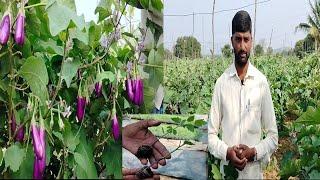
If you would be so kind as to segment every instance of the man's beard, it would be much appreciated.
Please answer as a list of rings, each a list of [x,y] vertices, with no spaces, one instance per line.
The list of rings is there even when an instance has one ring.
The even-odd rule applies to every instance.
[[[237,52],[239,53],[234,53],[235,57],[235,62],[238,66],[242,67],[246,65],[250,56],[250,53],[249,52],[241,51]],[[241,53],[242,54],[245,53],[246,55],[245,57],[241,57]]]

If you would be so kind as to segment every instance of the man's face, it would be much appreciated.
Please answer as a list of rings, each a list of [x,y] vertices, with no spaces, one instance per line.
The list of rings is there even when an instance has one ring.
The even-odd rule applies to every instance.
[[[250,52],[252,45],[252,37],[250,32],[249,31],[247,32],[235,32],[231,38],[233,48],[234,48],[235,61],[238,65],[243,66],[246,64],[250,56]]]

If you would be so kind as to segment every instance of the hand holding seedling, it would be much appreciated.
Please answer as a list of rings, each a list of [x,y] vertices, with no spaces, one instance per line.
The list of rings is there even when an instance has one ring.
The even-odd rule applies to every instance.
[[[171,155],[164,145],[159,141],[157,137],[152,134],[148,129],[148,128],[153,126],[157,126],[161,124],[161,122],[154,120],[143,120],[138,122],[125,126],[123,130],[122,137],[123,147],[135,155],[139,158],[142,164],[146,165],[149,159],[149,163],[153,165],[151,167],[155,169],[158,168],[158,164],[164,166],[166,163],[165,159],[170,159]]]
[[[239,156],[237,156],[241,159],[245,158],[250,162],[254,160],[254,156],[256,155],[256,151],[255,148],[250,148],[246,145],[242,144],[240,144],[238,148],[239,150]]]
[[[232,146],[234,147],[229,147],[227,150],[227,160],[230,160],[230,163],[236,168],[241,171],[243,170],[246,165],[247,161],[247,159],[245,158],[241,158],[237,156],[242,154],[241,153],[240,151],[241,151],[237,146]]]
[[[239,170],[242,171],[248,162],[252,162],[254,159],[255,154],[256,156],[256,152],[255,148],[249,148],[247,145],[241,144],[240,145],[231,147],[228,148],[227,153],[227,160],[230,160],[231,164]]]
[[[150,168],[144,168],[128,169],[124,168],[122,169],[123,179],[126,180],[135,180],[142,179],[159,180],[160,178],[160,176],[154,172],[152,172]],[[148,175],[146,178],[145,175]]]

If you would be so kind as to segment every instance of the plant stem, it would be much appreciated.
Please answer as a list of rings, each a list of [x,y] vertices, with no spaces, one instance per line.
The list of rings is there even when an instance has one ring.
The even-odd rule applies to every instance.
[[[101,56],[95,58],[94,61],[93,61],[90,63],[79,67],[79,69],[82,69],[87,68],[93,65],[94,65],[104,58],[108,53],[108,51],[110,47],[109,45],[107,49],[106,47],[105,53]],[[120,16],[119,20],[115,26],[114,25],[115,29],[116,29],[119,24],[122,17],[122,13],[123,15],[125,8],[126,10],[127,3],[126,3],[124,8]]]
[[[93,62],[90,63],[79,67],[79,69],[82,69],[90,67],[90,66],[94,65],[104,58],[108,53],[108,50],[106,50],[104,54],[101,56],[95,58]]]
[[[142,66],[152,67],[159,68],[163,68],[164,66],[153,65],[151,64],[147,64],[137,63]]]
[[[67,53],[66,47],[68,39],[69,39],[69,32],[67,28],[66,39],[64,46],[64,52],[62,61],[61,65],[60,74],[57,84],[56,89],[54,93],[53,97],[49,105],[47,111],[44,113],[44,117],[43,115],[44,120],[47,119],[50,113],[50,107],[51,109],[53,105],[56,98],[58,94],[58,92],[61,88],[62,82],[62,77],[61,75],[65,59],[66,59]],[[31,117],[28,119],[19,126],[21,126],[25,125],[27,122],[31,121]],[[10,133],[9,136],[9,144],[12,140],[11,134]],[[16,135],[18,129],[15,130],[13,138],[15,135]],[[9,132],[11,127],[10,123],[9,122]],[[9,103],[9,110],[11,109]],[[11,117],[9,113],[9,115],[9,120]],[[12,62],[10,59],[10,63]]]
[[[14,88],[12,87],[13,81],[13,73],[14,59],[12,53],[12,45],[10,45],[8,49],[9,51],[9,57],[10,75],[9,79],[10,77],[9,94],[9,100],[8,109],[9,107],[8,116],[8,127],[9,141],[11,138],[12,140],[14,136],[12,136],[11,131],[11,125],[14,114],[13,107],[14,107],[13,98],[13,92]],[[14,134],[15,135],[17,131],[17,129],[16,127]],[[7,142],[10,144],[11,142],[12,141]]]
[[[28,5],[30,6],[25,6],[24,9],[28,9],[34,7],[40,6],[44,6],[48,4],[44,3],[36,3],[38,4]]]
[[[60,74],[56,88],[56,89],[53,96],[52,100],[49,106],[50,108],[54,102],[56,97],[57,97],[58,93],[61,88],[62,84],[62,72],[64,64],[67,54],[67,43],[69,39],[69,29],[65,30],[67,31],[66,34],[66,40],[64,44],[64,51],[63,58],[61,64]]]
[[[106,129],[106,125],[107,121],[111,118],[111,114],[113,113],[109,113],[108,118],[107,117],[105,122],[104,120],[103,128],[102,126],[101,130],[98,135],[98,139],[94,149],[96,150],[96,148],[101,144],[97,142],[101,141],[100,140],[101,136],[102,135],[104,130]]]
[[[157,160],[153,163],[148,166],[150,167],[154,164],[160,163],[158,162],[160,161],[167,158],[173,153],[178,150],[186,144],[183,144],[185,143],[181,144],[181,139],[179,145],[179,146],[173,150],[166,156],[163,157],[158,160]]]

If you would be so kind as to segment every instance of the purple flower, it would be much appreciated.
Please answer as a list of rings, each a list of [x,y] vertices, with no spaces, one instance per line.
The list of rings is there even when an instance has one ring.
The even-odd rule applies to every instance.
[[[137,43],[139,44],[136,46],[136,51],[139,52],[144,51],[144,43],[145,42],[141,41]]]
[[[97,82],[95,85],[95,92],[97,97],[100,97],[102,94],[102,82]]]
[[[117,117],[115,114],[112,119],[112,132],[114,139],[114,140],[118,140],[120,136],[120,129]]]
[[[21,45],[23,45],[25,40],[25,28],[24,30],[25,22],[25,17],[23,13],[21,12],[19,12],[16,23],[15,36],[14,36],[16,44]]]
[[[82,122],[83,119],[85,114],[85,107],[87,102],[86,101],[86,97],[84,97],[78,96],[77,101],[77,113],[76,115],[79,122]]]
[[[138,62],[141,64],[145,64],[147,59],[147,57],[143,54],[141,54]]]
[[[127,63],[127,73],[130,73],[132,70],[133,63],[130,61]]]
[[[109,39],[104,33],[101,37],[100,41],[100,45],[105,48],[107,48],[110,42],[109,43]]]
[[[121,30],[118,26],[115,30],[115,32],[113,34],[113,38],[116,42],[117,41],[121,39]]]
[[[0,43],[3,45],[7,44],[10,34],[10,18],[9,14],[8,14],[4,16],[1,22],[0,27]]]

